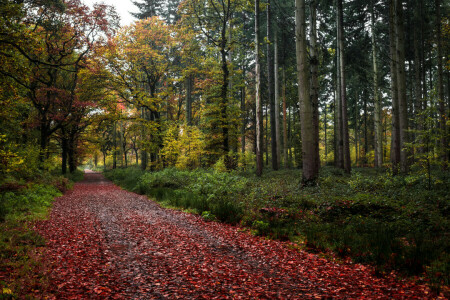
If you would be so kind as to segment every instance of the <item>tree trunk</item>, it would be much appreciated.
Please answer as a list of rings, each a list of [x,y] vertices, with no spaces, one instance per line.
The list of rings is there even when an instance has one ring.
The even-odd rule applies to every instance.
[[[396,42],[395,7],[394,2],[397,0],[390,0],[389,15],[389,28],[390,50],[390,60],[391,82],[392,108],[392,122],[391,145],[391,156],[392,170],[394,175],[398,173],[400,161],[400,142],[399,117],[398,92],[397,69],[397,47]]]
[[[146,150],[142,146],[141,153],[141,168],[142,170],[146,170],[147,169],[148,159],[148,155]],[[142,120],[147,120],[147,117],[146,108],[142,107],[141,110],[141,116]],[[144,140],[148,137],[146,137],[145,125],[144,124],[140,125],[142,126],[141,139]]]
[[[262,121],[263,123],[261,96],[261,81],[260,58],[260,54],[259,21],[259,0],[255,0],[255,72],[256,76],[255,80],[256,92],[255,96],[256,98],[256,148],[256,172],[257,176],[261,176],[263,168],[263,153],[262,144],[263,134],[263,130]]]
[[[317,13],[317,0],[313,0],[310,5],[310,44],[310,59],[311,71],[310,94],[313,111],[311,112],[313,113],[314,147],[315,148],[314,153],[316,155],[315,160],[316,168],[319,169],[320,167],[319,144],[319,112],[318,108],[319,104],[319,84],[318,75],[319,61],[317,55],[317,31],[316,27]]]
[[[301,135],[302,141],[302,185],[310,185],[315,184],[317,179],[319,170],[317,166],[314,127],[314,122],[313,118],[314,110],[313,104],[310,97],[310,80],[309,76],[310,71],[308,58],[306,38],[305,2],[304,0],[296,0],[295,16],[296,48],[298,82],[298,88],[300,108]]]
[[[376,53],[375,24],[374,1],[372,0],[371,11],[371,22],[372,44],[372,49],[373,71],[374,107],[374,147],[375,157],[374,166],[377,168],[381,168],[383,163],[382,144],[382,135],[381,112],[381,102],[379,97],[378,88],[378,70]]]
[[[246,92],[245,85],[241,87],[241,116],[242,120],[241,133],[241,153],[243,154],[245,153],[246,143],[246,125],[247,127],[246,118],[246,108],[245,104]],[[245,70],[243,73],[244,79],[245,77]]]
[[[275,28],[274,45],[274,70],[275,104],[275,122],[276,144],[277,168],[279,170],[281,163],[281,149],[280,126],[280,111],[279,113],[280,105],[280,101],[279,88],[280,90],[279,81],[279,72],[278,49],[278,39],[277,28]]]
[[[66,174],[67,172],[67,165],[68,147],[68,142],[66,137],[65,136],[65,132],[63,129],[61,133],[62,135],[61,143],[62,155],[61,153],[62,159],[62,174]]]
[[[113,169],[116,169],[117,165],[117,140],[116,136],[117,132],[116,127],[116,121],[114,121],[113,126]]]
[[[350,151],[349,144],[349,130],[348,126],[347,105],[346,89],[345,72],[344,47],[343,19],[342,0],[337,0],[338,4],[337,6],[338,22],[338,45],[339,51],[340,71],[340,98],[341,106],[340,104],[341,114],[342,141],[343,161],[343,168],[346,173],[350,173],[351,171]]]
[[[273,56],[271,44],[272,42],[272,35],[271,22],[272,24],[271,15],[271,0],[268,0],[267,5],[267,42],[267,69],[268,91],[268,102],[270,106],[270,118],[271,140],[272,168],[275,170],[279,169],[278,168],[277,148],[276,131],[275,111],[274,88],[273,79],[274,75]]]
[[[414,38],[413,44],[414,50],[414,114],[414,119],[415,129],[420,132],[423,128],[422,127],[422,122],[420,114],[422,110],[422,100],[421,66],[421,55],[419,43],[420,41],[420,30],[423,25],[420,16],[420,5],[421,0],[416,0],[415,5],[414,16],[414,20],[415,24],[419,24],[419,26],[415,26],[413,30]],[[424,147],[420,145],[424,141],[418,140],[415,141],[416,147],[416,151],[419,153],[424,153]]]
[[[342,126],[341,91],[340,93],[341,87],[340,57],[341,49],[339,46],[339,18],[336,12],[336,31],[337,36],[336,43],[337,47],[336,56],[336,67],[335,98],[335,143],[336,141],[335,150],[335,166],[342,169],[344,168],[343,147],[343,135]],[[336,1],[336,11],[338,10],[337,5],[337,0]]]
[[[284,167],[287,168],[289,167],[288,158],[288,146],[287,123],[287,115],[286,98],[286,94],[285,73],[285,69],[283,66],[282,77],[283,75],[282,85],[282,89],[283,109],[283,138],[284,144],[283,142],[284,163]]]
[[[446,169],[448,164],[448,154],[447,135],[446,116],[445,99],[444,95],[443,74],[442,47],[441,19],[441,15],[440,0],[435,0],[436,10],[436,21],[437,55],[437,88],[439,105],[440,123],[440,133],[441,137],[440,142],[440,149],[441,147],[440,156],[443,164],[443,168]]]
[[[400,149],[400,166],[403,173],[407,172],[409,167],[408,156],[409,152],[406,148],[408,141],[408,119],[407,106],[406,83],[405,60],[404,32],[402,0],[395,0],[396,2],[395,9],[396,7],[396,36],[397,64],[398,98],[399,127]]]

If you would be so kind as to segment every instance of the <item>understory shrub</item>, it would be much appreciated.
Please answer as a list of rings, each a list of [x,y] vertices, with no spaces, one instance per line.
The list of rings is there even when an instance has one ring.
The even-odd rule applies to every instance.
[[[51,204],[54,198],[61,195],[59,190],[52,186],[40,184],[32,184],[24,188],[19,190],[0,193],[0,221],[4,221],[9,215],[19,219],[19,216],[25,216],[31,212],[38,213],[43,213]]]

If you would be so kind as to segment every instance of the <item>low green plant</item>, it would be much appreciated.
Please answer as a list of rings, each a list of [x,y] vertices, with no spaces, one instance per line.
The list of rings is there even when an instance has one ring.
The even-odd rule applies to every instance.
[[[216,216],[209,211],[203,211],[201,215],[204,220],[209,221],[215,221],[217,219]]]

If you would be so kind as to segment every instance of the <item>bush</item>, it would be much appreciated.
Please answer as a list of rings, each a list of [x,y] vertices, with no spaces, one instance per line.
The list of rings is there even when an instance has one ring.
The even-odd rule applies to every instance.
[[[139,168],[133,167],[128,168],[118,168],[109,170],[104,172],[104,176],[108,179],[121,186],[128,190],[135,191],[133,192],[139,191],[138,187],[138,183],[141,177],[145,172]]]

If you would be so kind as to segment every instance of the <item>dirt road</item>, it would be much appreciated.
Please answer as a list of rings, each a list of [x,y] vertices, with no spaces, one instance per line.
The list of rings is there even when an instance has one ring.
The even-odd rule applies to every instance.
[[[143,196],[122,190],[96,173],[86,173],[84,181],[76,184],[73,190],[55,201],[49,220],[36,224],[36,230],[48,239],[46,258],[53,267],[50,271],[49,298],[66,299],[204,299],[225,299],[229,298],[258,299],[280,299],[401,298],[429,298],[429,291],[423,286],[413,285],[392,276],[381,278],[374,276],[371,268],[356,264],[338,264],[312,254],[296,250],[291,243],[266,240],[252,236],[236,227],[213,222],[206,222],[198,216],[162,208],[157,204]]]

